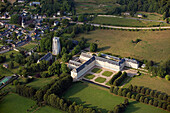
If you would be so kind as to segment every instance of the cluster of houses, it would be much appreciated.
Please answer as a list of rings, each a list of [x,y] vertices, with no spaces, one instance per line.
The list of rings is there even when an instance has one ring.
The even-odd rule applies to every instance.
[[[102,57],[95,56],[89,53],[84,53],[82,52],[79,58],[80,59],[74,60],[70,60],[68,66],[71,70],[72,68],[71,75],[74,80],[78,80],[81,79],[82,76],[91,69],[95,66],[97,66],[111,70],[116,71],[122,71],[125,66],[128,67],[135,68],[136,70],[139,66],[139,65],[138,61],[134,59],[122,58],[123,59],[113,56],[111,56],[106,54],[102,54],[101,53]]]

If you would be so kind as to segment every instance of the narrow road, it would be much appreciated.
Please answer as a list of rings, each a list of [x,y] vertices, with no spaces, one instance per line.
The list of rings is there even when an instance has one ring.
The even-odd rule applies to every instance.
[[[86,24],[92,25],[96,27],[100,27],[99,26],[108,28],[121,29],[132,29],[137,30],[135,29],[139,30],[143,30],[156,29],[170,29],[170,26],[158,27],[126,27],[114,26],[106,25],[96,24],[88,23]],[[77,22],[71,21],[70,23],[80,24],[81,25],[85,23],[81,22]]]

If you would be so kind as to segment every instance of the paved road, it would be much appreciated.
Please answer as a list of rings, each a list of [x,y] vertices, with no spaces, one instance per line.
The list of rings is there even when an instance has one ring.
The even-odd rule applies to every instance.
[[[121,29],[133,29],[142,30],[155,29],[170,29],[170,26],[160,27],[124,27],[116,26],[104,25],[98,24],[86,23],[92,25],[96,27],[100,27],[98,26],[110,28]],[[70,23],[83,24],[85,23],[82,22],[75,22],[71,21]]]

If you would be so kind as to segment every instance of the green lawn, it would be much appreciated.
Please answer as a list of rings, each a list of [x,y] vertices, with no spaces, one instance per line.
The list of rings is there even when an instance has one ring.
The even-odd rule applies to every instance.
[[[1,113],[27,113],[27,109],[29,109],[36,104],[36,102],[32,100],[12,93],[13,94],[9,94],[2,99],[0,103],[0,109]],[[39,109],[39,110],[34,113],[62,113],[62,111],[52,108],[48,106],[46,106]]]
[[[140,20],[128,19],[124,18],[112,17],[98,17],[100,16],[96,17],[93,21],[93,23],[108,25],[121,26],[129,26],[140,27],[151,26],[155,25],[154,26],[160,25],[160,22],[156,22],[152,21],[153,22],[149,21]],[[163,23],[165,24],[161,24],[161,26],[167,25],[169,24]]]
[[[106,71],[101,74],[108,77],[110,77],[113,73],[114,72],[107,71]]]
[[[90,72],[99,73],[103,70],[102,69],[96,68],[95,68]]]
[[[31,86],[37,89],[41,88],[46,85],[50,83],[52,79],[56,78],[55,77],[52,77],[48,78],[36,78],[31,82],[26,85]]]
[[[95,76],[96,75],[88,74],[84,76],[85,78],[89,79],[93,79]]]
[[[97,82],[102,83],[106,81],[106,78],[99,77],[94,80]]]
[[[109,110],[113,110],[114,106],[115,106],[118,104],[119,104],[124,101],[124,97],[117,96],[110,94],[108,90],[104,88],[100,87],[96,85],[85,82],[82,83],[80,82],[73,84],[65,93],[63,96],[63,97],[72,101],[73,102],[74,100],[77,104],[81,104],[86,107],[91,107],[98,110],[102,110],[102,113],[104,113],[108,111]],[[168,113],[168,112],[158,108],[148,105],[134,101],[131,101],[130,99],[130,104],[127,108],[126,113],[162,113]]]
[[[170,34],[169,30],[161,31],[130,31],[110,30],[103,30],[97,29],[99,30],[92,31],[87,34],[82,34],[78,35],[75,39],[80,40],[82,36],[83,37],[88,40],[89,43],[97,43],[98,45],[98,51],[106,53],[111,53],[116,55],[120,55],[122,57],[130,57],[142,60],[144,59],[151,60],[158,62],[162,62],[168,60],[169,57],[170,59]],[[138,39],[136,38],[143,40],[136,44],[135,44],[130,41],[134,40]]]

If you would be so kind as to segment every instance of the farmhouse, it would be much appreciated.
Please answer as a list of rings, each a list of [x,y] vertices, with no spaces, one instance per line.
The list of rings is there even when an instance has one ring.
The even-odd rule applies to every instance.
[[[138,61],[137,61],[133,59],[124,58],[122,59],[117,57],[104,54],[102,54],[102,57],[95,56],[88,53],[84,53],[82,52],[79,58],[79,61],[74,61],[70,60],[68,66],[70,68],[74,70],[71,71],[71,75],[74,80],[79,80],[83,74],[84,74],[92,68],[92,67],[97,66],[108,69],[115,71],[119,71],[123,70],[123,69],[125,66],[133,68],[137,68],[136,69],[140,66],[139,65]]]

